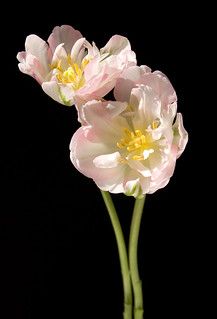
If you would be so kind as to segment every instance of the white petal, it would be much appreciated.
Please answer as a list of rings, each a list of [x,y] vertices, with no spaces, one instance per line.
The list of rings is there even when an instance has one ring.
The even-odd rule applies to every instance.
[[[78,58],[79,55],[81,51],[82,51],[83,55],[84,53],[84,45],[86,41],[86,39],[84,38],[80,38],[82,39],[77,40],[73,46],[71,52],[71,58],[73,62],[77,62]],[[83,56],[80,56],[81,61],[83,58]],[[82,50],[83,49],[83,52]]]
[[[93,161],[94,165],[99,168],[112,168],[116,167],[121,164],[120,163],[121,156],[119,152],[115,152],[111,154],[101,155],[96,157]]]
[[[48,46],[46,42],[36,35],[32,34],[27,37],[25,43],[26,52],[29,53],[37,58],[40,63],[43,67],[45,72],[47,72],[48,73],[50,71],[49,66],[50,60],[51,62],[51,57],[49,54]]]
[[[140,184],[140,180],[138,177],[136,180],[132,180],[128,181],[127,182],[125,186],[125,195],[130,196],[134,196],[135,198],[140,195],[140,196],[142,195],[141,192],[142,190]]]
[[[67,55],[65,48],[62,46],[65,44],[61,43],[63,44],[59,44],[56,48],[54,52],[52,60],[52,64],[55,64],[59,62],[60,60],[61,62],[61,66],[64,70],[68,68]]]

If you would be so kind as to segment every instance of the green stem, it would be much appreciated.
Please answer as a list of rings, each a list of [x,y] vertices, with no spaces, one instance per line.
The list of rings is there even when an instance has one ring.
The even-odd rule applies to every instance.
[[[122,275],[123,284],[124,296],[124,311],[123,315],[124,319],[132,319],[132,291],[130,275],[128,262],[127,251],[123,234],[122,230],[116,211],[111,197],[109,193],[110,192],[101,191],[102,195],[103,198],[109,214],[111,221],[115,234],[118,248],[120,263]]]
[[[137,198],[135,202],[135,203],[132,220],[131,224],[129,244],[129,260],[132,283],[134,295],[134,319],[142,319],[143,317],[143,302],[142,283],[139,276],[138,263],[137,250],[138,244],[138,240],[140,227],[144,204],[145,200],[145,196],[141,199]]]

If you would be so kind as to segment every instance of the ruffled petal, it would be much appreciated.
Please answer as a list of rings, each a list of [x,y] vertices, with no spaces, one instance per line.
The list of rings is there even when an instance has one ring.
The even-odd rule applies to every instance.
[[[170,179],[174,172],[175,166],[176,165],[177,151],[176,147],[172,147],[167,161],[164,166],[164,168],[162,168],[160,174],[157,175],[157,177],[152,176],[151,179],[150,188],[148,193],[152,194],[153,193],[159,189],[165,187],[168,183]]]
[[[177,110],[177,98],[176,93],[172,85],[168,79],[163,73],[159,71],[155,71],[155,72],[147,74],[144,75],[141,82],[145,85],[150,86],[158,97],[158,98],[161,102],[162,107],[162,111],[167,118],[172,121],[173,121],[175,115]]]
[[[178,149],[177,154],[177,158],[181,155],[185,148],[188,141],[188,134],[183,125],[183,120],[182,115],[181,113],[177,113],[176,121],[175,122],[173,126],[173,132],[174,136],[173,141],[173,145],[176,145]]]
[[[90,125],[93,126],[96,133],[96,135],[100,136],[108,142],[114,144],[114,140],[119,140],[122,135],[122,128],[127,126],[126,120],[118,115],[127,107],[126,103],[118,102],[108,102],[92,101],[87,103],[83,107],[83,120]]]
[[[19,54],[18,52],[17,58],[20,62],[18,65],[20,71],[31,76],[35,79],[36,79],[39,84],[43,84],[42,83],[46,78],[47,75],[46,74],[43,67],[40,63],[38,59],[36,57],[29,53],[24,52],[20,52]]]
[[[115,98],[122,101],[126,101],[129,99],[130,93],[132,89],[139,85],[144,85],[150,87],[153,91],[155,95],[161,102],[162,111],[164,114],[164,116],[172,122],[177,110],[177,102],[176,104],[177,98],[176,93],[172,85],[166,76],[162,72],[158,71],[151,73],[151,69],[146,66],[134,66],[125,70],[117,81],[114,92]]]
[[[29,53],[37,59],[42,67],[44,68],[44,77],[50,71],[49,66],[50,60],[51,62],[51,57],[48,46],[46,42],[36,35],[32,34],[27,37],[25,42],[25,46],[27,54]]]
[[[116,193],[123,192],[123,188],[122,183],[124,177],[124,173],[125,169],[124,165],[120,164],[115,167],[108,168],[98,167],[94,164],[94,159],[101,155],[109,152],[108,148],[105,144],[91,141],[86,138],[87,132],[90,128],[86,127],[80,127],[73,136],[70,145],[70,157],[73,164],[79,171],[88,177],[92,178],[100,189]]]

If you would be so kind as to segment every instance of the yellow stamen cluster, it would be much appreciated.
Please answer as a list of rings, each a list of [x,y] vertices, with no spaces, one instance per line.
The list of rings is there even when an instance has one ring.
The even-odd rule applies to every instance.
[[[144,135],[140,129],[130,131],[128,128],[124,128],[124,138],[123,138],[116,144],[119,149],[123,150],[121,159],[120,160],[121,163],[125,163],[127,159],[140,160],[144,160],[148,158],[150,154],[154,153],[155,146],[155,142],[152,137],[151,133],[147,131]],[[160,121],[161,120],[157,119],[151,123],[151,127],[153,130],[158,128],[160,125]]]
[[[144,135],[140,130],[131,131],[125,127],[124,132],[125,137],[120,140],[121,141],[117,143],[117,147],[121,149],[127,149],[125,150],[129,153],[128,155],[131,159],[136,160],[144,160],[143,152],[147,149],[150,149],[153,142],[150,135],[148,134]]]
[[[89,60],[84,58],[80,66],[76,63],[73,63],[71,58],[69,55],[67,58],[68,68],[64,70],[62,66],[62,61],[60,60],[56,63],[50,66],[52,70],[56,69],[57,73],[56,74],[57,79],[60,83],[67,84],[71,84],[73,89],[76,90],[80,89],[85,84],[84,71],[85,67],[89,62]]]

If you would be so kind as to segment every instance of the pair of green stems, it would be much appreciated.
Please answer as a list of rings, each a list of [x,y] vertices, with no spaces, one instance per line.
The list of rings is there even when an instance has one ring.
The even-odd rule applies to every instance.
[[[124,306],[123,319],[132,319],[132,315],[133,307],[134,305],[134,319],[143,319],[143,301],[142,284],[139,275],[137,254],[138,240],[141,221],[142,214],[145,200],[145,195],[142,199],[136,198],[135,203],[130,231],[129,246],[129,260],[128,256],[125,242],[121,226],[111,197],[109,192],[101,191],[102,195],[110,217],[115,234],[118,248],[121,270],[123,283],[124,297]],[[132,299],[134,294],[134,300]],[[133,289],[133,295],[132,292],[132,287]]]

